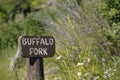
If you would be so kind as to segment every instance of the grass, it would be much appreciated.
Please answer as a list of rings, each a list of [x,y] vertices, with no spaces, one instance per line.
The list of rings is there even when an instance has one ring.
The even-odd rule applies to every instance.
[[[1,66],[0,64],[0,79],[5,80],[22,80],[19,78],[23,78],[27,76],[26,75],[25,69],[26,69],[24,65],[22,68],[21,70],[21,67],[18,71],[17,68],[12,71],[10,69],[10,65],[11,57],[14,56],[15,52],[16,54],[16,48],[8,48],[4,50],[3,50],[0,56],[0,60],[1,58],[0,62]]]
[[[55,62],[56,66],[58,69],[58,73],[54,78],[60,78],[62,80],[107,80],[118,79],[118,77],[114,77],[118,69],[117,69],[119,65],[119,58],[112,56],[111,55],[110,51],[109,46],[105,46],[105,47],[102,45],[109,43],[109,41],[102,35],[105,34],[106,34],[105,31],[107,32],[108,26],[108,25],[99,15],[96,11],[97,8],[95,6],[97,6],[93,4],[95,0],[92,3],[88,1],[83,2],[84,4],[84,9],[80,7],[76,3],[75,1],[71,0],[67,0],[67,1],[62,4],[58,5],[60,8],[60,10],[56,8],[53,9],[51,13],[57,13],[56,18],[52,19],[54,18],[50,16],[49,15],[44,17],[43,20],[49,26],[47,27],[48,31],[51,31],[51,35],[52,35],[55,37],[57,49],[56,47],[56,55],[58,55],[57,61]],[[69,5],[64,3],[66,3],[68,1]],[[53,78],[53,77],[49,79],[52,80]],[[40,16],[39,13],[38,16]]]
[[[77,4],[75,0],[66,0],[66,1],[56,5],[45,11],[38,13],[34,13],[35,15],[31,14],[28,16],[32,15],[32,18],[36,20],[35,21],[45,24],[44,28],[45,28],[46,33],[42,35],[51,35],[55,38],[56,42],[56,53],[54,57],[50,58],[44,58],[44,67],[46,75],[45,74],[46,80],[119,80],[119,76],[120,74],[119,70],[120,66],[120,62],[119,55],[117,56],[112,56],[110,52],[109,43],[108,45],[109,42],[105,36],[104,36],[109,28],[109,26],[105,20],[100,17],[96,10],[97,8],[97,4],[96,0],[88,1],[89,0],[85,0],[81,3],[83,3],[82,7],[78,5]],[[11,56],[15,53],[17,48],[12,48],[8,48],[4,50],[0,56],[1,59],[0,64],[2,64],[0,68],[0,79],[5,80],[22,80],[19,78],[26,78],[26,67],[24,62],[19,63],[24,66],[18,69],[16,67],[17,73],[14,70],[13,72],[9,72],[8,68]],[[32,24],[33,27],[36,24]],[[28,23],[29,25],[29,21],[28,19]],[[96,3],[95,5],[93,4]]]

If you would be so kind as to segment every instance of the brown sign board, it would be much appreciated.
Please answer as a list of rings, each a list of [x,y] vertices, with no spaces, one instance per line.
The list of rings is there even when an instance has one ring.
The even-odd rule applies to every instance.
[[[20,40],[21,49],[23,54],[23,57],[28,58],[37,57],[41,57],[45,58],[54,56],[55,52],[55,39],[51,36],[22,36]]]

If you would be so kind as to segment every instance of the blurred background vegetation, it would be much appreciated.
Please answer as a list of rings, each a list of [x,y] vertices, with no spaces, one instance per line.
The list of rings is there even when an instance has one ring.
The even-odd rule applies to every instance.
[[[3,80],[27,80],[26,77],[26,68],[25,61],[24,59],[19,61],[16,68],[12,71],[10,71],[9,64],[10,66],[11,57],[14,56],[17,50],[17,40],[20,35],[47,35],[52,36],[55,38],[56,42],[56,53],[54,57],[48,59],[44,59],[45,73],[46,80],[119,80],[120,78],[120,68],[120,55],[119,57],[120,51],[120,0],[0,0],[0,60],[0,79]]]

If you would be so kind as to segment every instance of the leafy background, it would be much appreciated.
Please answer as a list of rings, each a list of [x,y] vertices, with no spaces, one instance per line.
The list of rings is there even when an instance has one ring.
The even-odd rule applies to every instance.
[[[27,80],[26,73],[26,69],[25,60],[24,58],[20,58],[16,63],[15,67],[12,72],[9,66],[11,62],[12,57],[14,56],[17,50],[17,40],[20,35],[49,35],[54,37],[56,41],[56,53],[54,57],[50,58],[45,58],[44,60],[45,74],[45,79],[48,80],[119,80],[120,71],[120,57],[119,59],[120,50],[120,0],[64,0],[29,0],[0,0],[0,60],[0,79],[3,80]],[[23,16],[23,11],[27,9],[30,9],[30,11],[28,10],[27,16]],[[48,5],[48,3],[52,3],[53,4],[46,7],[43,5]],[[38,9],[40,10],[35,10]]]

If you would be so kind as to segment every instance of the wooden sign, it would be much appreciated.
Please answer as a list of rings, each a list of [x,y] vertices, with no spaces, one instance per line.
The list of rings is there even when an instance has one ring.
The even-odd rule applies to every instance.
[[[37,57],[41,57],[45,58],[54,56],[55,52],[55,39],[53,37],[49,36],[22,36],[20,41],[21,47],[21,49],[23,53],[23,57],[28,58]]]

